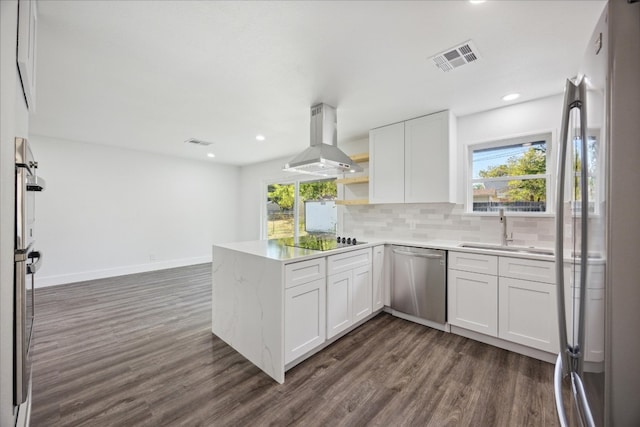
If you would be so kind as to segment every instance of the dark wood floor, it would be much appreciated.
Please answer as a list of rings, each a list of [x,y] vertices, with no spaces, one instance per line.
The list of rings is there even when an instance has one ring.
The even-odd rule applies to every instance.
[[[285,385],[277,384],[211,333],[211,266],[208,264],[47,288],[37,290],[34,356],[32,426],[277,426],[449,426],[557,426],[553,397],[552,365],[457,336],[381,314],[286,374]]]

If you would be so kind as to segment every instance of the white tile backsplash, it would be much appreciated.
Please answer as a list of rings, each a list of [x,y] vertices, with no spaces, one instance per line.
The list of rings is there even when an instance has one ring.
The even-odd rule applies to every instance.
[[[444,204],[397,204],[344,206],[342,211],[341,233],[362,238],[389,238],[419,240],[434,240],[439,239],[500,244],[501,225],[497,216],[482,216],[465,214],[464,205]],[[554,244],[554,217],[513,217],[508,217],[508,233],[513,232],[513,245],[531,246],[552,248]]]

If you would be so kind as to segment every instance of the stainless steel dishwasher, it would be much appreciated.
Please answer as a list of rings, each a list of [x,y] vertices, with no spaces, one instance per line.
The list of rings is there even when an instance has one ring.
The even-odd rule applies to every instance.
[[[391,308],[397,311],[441,324],[445,324],[446,318],[446,251],[394,245],[392,249],[392,259]]]

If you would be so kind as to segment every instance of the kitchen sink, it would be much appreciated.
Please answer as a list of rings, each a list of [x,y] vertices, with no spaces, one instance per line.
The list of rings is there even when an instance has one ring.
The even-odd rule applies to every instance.
[[[458,246],[464,248],[477,249],[490,250],[506,252],[517,253],[544,255],[553,256],[555,252],[551,249],[537,248],[533,247],[511,246],[496,245],[492,244],[472,243],[463,243]]]

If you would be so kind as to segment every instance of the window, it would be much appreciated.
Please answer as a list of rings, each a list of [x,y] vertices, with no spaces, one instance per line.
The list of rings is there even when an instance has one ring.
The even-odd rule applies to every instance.
[[[267,185],[266,218],[266,233],[263,234],[269,239],[292,237],[297,238],[301,236],[311,235],[320,236],[327,234],[335,235],[337,222],[337,211],[335,201],[337,194],[337,186],[334,178],[322,180],[308,181],[295,181],[291,183],[275,183]]]
[[[502,209],[512,212],[547,212],[551,210],[547,203],[551,200],[551,187],[549,169],[550,145],[551,133],[516,138],[484,144],[469,146],[469,172],[467,210],[471,212],[494,212]]]

